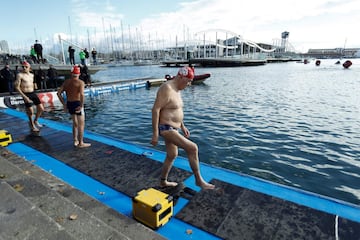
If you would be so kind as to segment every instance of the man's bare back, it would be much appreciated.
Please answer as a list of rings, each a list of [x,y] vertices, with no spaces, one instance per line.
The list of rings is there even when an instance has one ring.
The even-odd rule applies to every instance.
[[[81,96],[82,90],[84,87],[84,82],[78,79],[68,79],[64,82],[63,89],[66,93],[66,94],[68,101],[79,101],[81,100]]]

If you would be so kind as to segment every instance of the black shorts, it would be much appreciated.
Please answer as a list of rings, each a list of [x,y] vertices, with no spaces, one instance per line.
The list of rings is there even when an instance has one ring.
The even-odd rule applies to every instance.
[[[37,105],[41,104],[41,102],[39,98],[35,92],[30,92],[28,93],[24,93],[32,102],[33,103],[29,103],[25,102],[25,106],[28,108],[34,106],[32,105]]]
[[[79,107],[80,107],[80,101],[67,101],[67,108],[70,114],[73,115],[73,114],[82,115],[83,110],[82,112],[82,110],[80,111],[75,110]]]

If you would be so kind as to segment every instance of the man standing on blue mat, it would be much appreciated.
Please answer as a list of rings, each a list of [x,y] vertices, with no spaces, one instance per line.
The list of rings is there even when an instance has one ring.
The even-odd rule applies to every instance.
[[[178,72],[177,76],[173,79],[162,84],[159,89],[152,110],[152,124],[153,134],[151,142],[152,145],[157,146],[159,134],[165,139],[166,150],[167,154],[163,166],[161,174],[160,185],[163,187],[175,187],[179,183],[168,181],[168,176],[174,161],[178,154],[178,147],[183,148],[187,154],[191,168],[195,176],[196,181],[196,185],[204,189],[213,189],[216,187],[206,181],[201,177],[198,154],[198,145],[188,139],[190,135],[189,131],[185,126],[183,120],[183,102],[181,96],[180,91],[186,88],[190,84],[194,77],[194,71],[189,67],[182,67]],[[180,128],[184,135],[179,134]]]
[[[84,100],[85,100],[84,93],[84,82],[79,79],[80,73],[80,66],[74,66],[71,71],[71,78],[66,80],[58,90],[57,95],[64,107],[64,111],[68,111],[71,115],[73,123],[72,129],[74,145],[75,147],[84,148],[92,146],[90,143],[84,143],[83,139],[85,123]],[[66,94],[66,102],[62,94],[64,91]]]
[[[44,110],[44,108],[39,98],[35,92],[35,89],[37,89],[37,85],[34,81],[34,74],[30,72],[30,64],[25,61],[22,63],[23,71],[18,73],[16,77],[15,88],[20,94],[22,96],[25,103],[26,110],[29,120],[29,125],[33,133],[34,132],[39,132],[42,125],[38,121],[40,117]],[[33,117],[34,113],[33,106],[35,105],[37,109],[34,120]]]

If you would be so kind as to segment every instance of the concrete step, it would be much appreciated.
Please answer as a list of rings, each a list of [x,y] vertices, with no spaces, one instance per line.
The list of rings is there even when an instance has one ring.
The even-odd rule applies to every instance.
[[[1,147],[0,166],[0,172],[1,188],[6,185],[6,193],[13,197],[13,199],[4,200],[0,198],[0,213],[8,218],[11,215],[5,213],[14,211],[10,209],[22,209],[22,214],[27,217],[18,220],[24,221],[22,229],[17,228],[15,222],[19,215],[14,215],[14,220],[13,225],[1,220],[4,218],[0,215],[0,237],[2,237],[2,228],[6,228],[9,235],[13,234],[11,239],[32,239],[30,238],[16,237],[16,235],[23,234],[47,234],[62,234],[65,236],[60,238],[54,237],[49,238],[45,237],[33,238],[37,239],[128,239],[155,239],[165,239],[155,232],[132,219],[120,214],[94,199],[63,182],[59,179],[46,172],[27,161]],[[5,201],[11,203],[15,198],[22,202],[14,207],[3,202]],[[43,216],[40,220],[32,218],[33,212],[37,213],[33,216]],[[3,205],[8,207],[3,209]],[[43,223],[41,222],[46,222],[49,226]],[[3,239],[8,239],[6,235]],[[72,215],[75,219],[71,219]]]
[[[12,186],[5,182],[0,182],[0,237],[3,239],[58,239],[75,240],[76,238],[66,231],[65,228],[55,222],[32,203],[15,190]]]

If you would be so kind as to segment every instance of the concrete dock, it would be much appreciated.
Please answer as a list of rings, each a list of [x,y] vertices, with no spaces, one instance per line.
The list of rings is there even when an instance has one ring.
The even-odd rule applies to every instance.
[[[82,239],[97,239],[101,240],[106,239],[166,239],[150,229],[130,218],[119,213],[100,202],[78,190],[31,163],[0,146],[0,240],[23,239],[32,239],[36,240],[45,239],[77,240]]]

